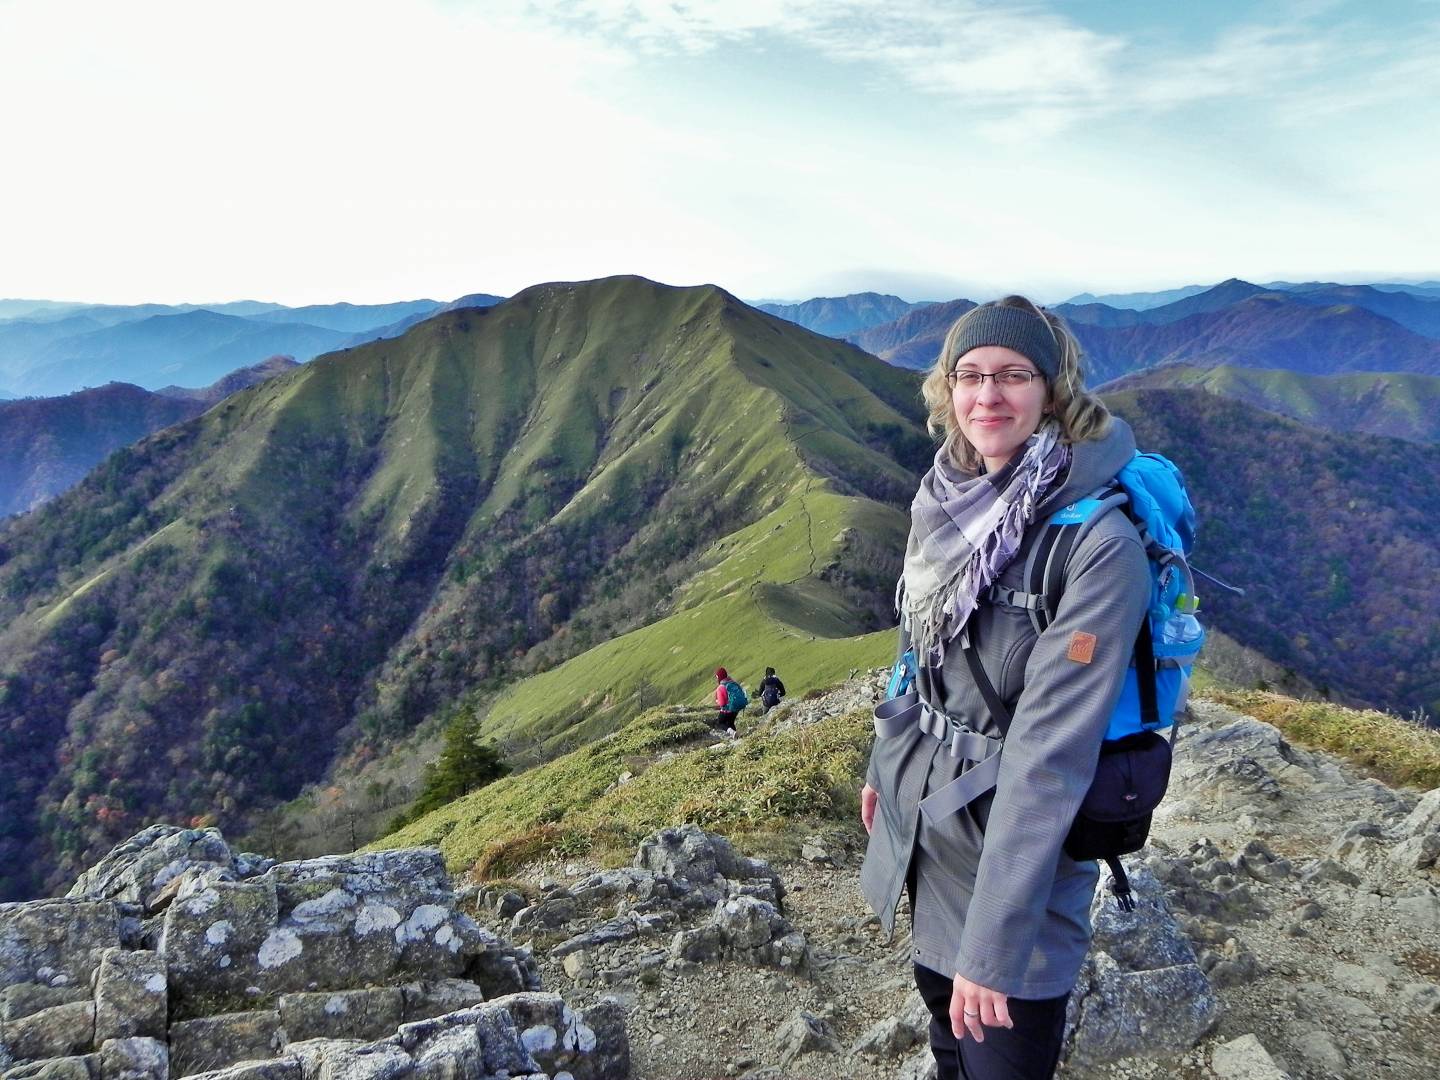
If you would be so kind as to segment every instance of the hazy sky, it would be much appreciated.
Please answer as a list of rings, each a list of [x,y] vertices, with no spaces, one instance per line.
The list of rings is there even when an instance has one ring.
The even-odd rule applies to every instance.
[[[568,3],[448,0],[251,0],[247,2],[0,0],[0,296],[112,301],[376,301],[516,290],[538,281],[636,273],[678,285],[713,281],[746,298],[795,298],[876,288],[917,300],[1025,289],[1044,298],[1222,280],[1440,278],[1440,5],[1431,0],[1174,4],[1124,0],[1017,3],[921,0],[574,0]]]

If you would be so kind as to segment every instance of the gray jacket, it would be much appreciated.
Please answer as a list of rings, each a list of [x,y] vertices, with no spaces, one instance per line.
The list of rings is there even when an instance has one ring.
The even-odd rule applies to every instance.
[[[1118,696],[1148,601],[1150,574],[1136,529],[1119,509],[1106,512],[1071,555],[1056,618],[1038,638],[1024,609],[982,602],[973,625],[984,670],[1012,713],[995,790],[934,825],[919,813],[918,802],[965,771],[967,763],[917,728],[875,743],[866,780],[880,795],[861,877],[862,890],[890,932],[901,891],[910,878],[915,963],[1021,998],[1049,998],[1071,991],[1090,940],[1089,908],[1099,874],[1095,862],[1076,863],[1060,848],[1093,777],[1103,734]],[[1129,427],[1116,418],[1106,438],[1076,445],[1064,485],[1041,505],[1017,556],[998,583],[1022,591],[1024,558],[1052,512],[1090,493],[1113,477],[1135,450]],[[930,671],[934,704],[984,734],[999,734],[959,648],[952,647],[940,668]],[[1094,635],[1093,654],[1071,647],[1076,634]]]

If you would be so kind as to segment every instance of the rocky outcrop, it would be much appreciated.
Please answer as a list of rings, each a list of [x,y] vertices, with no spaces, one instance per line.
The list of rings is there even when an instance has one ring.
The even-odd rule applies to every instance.
[[[1136,910],[1121,912],[1106,890],[1097,891],[1091,913],[1094,935],[1091,949],[1068,1004],[1064,1058],[1072,1068],[1081,1070],[1131,1057],[1168,1057],[1187,1050],[1217,1026],[1221,1005],[1189,941],[1168,908],[1161,885],[1150,870],[1142,866],[1130,875]]]
[[[640,843],[633,867],[591,873],[567,888],[550,882],[533,903],[509,889],[486,889],[475,893],[478,907],[500,919],[513,910],[508,928],[513,935],[530,934],[553,943],[543,947],[550,959],[563,961],[565,973],[579,985],[622,983],[655,969],[688,970],[724,959],[802,972],[810,961],[807,940],[783,915],[784,886],[778,873],[765,862],[736,854],[727,840],[691,824],[658,831]]]
[[[67,898],[0,906],[0,1074],[7,1080],[72,1077],[76,1080],[159,1080],[192,1075],[224,1076],[229,1080],[324,1080],[365,1076],[422,1077],[570,1076],[575,1080],[617,1080],[630,1074],[623,1015],[611,1004],[573,1011],[557,995],[540,993],[538,968],[527,950],[514,948],[461,912],[437,851],[425,849],[358,854],[279,864],[231,852],[218,831],[155,826],[120,845],[78,881]]]

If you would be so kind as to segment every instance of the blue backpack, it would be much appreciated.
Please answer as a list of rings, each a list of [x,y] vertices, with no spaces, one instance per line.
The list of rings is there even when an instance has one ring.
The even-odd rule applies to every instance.
[[[1142,732],[1168,728],[1184,707],[1193,666],[1205,639],[1204,629],[1195,618],[1198,602],[1188,558],[1195,542],[1196,516],[1178,468],[1161,454],[1137,453],[1119,472],[1114,483],[1052,515],[1041,538],[1033,545],[1026,562],[1027,609],[1038,634],[1046,628],[1058,607],[1068,557],[1106,510],[1119,505],[1134,524],[1145,547],[1151,573],[1151,594],[1148,612],[1138,634],[1131,664],[1105,735],[1106,741],[1117,741]]]
[[[738,713],[748,706],[749,700],[742,686],[736,681],[728,678],[724,683],[727,693],[727,702],[726,711]]]

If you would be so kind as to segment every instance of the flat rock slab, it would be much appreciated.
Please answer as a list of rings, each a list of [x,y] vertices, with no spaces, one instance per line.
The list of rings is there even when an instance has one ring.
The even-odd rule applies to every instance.
[[[178,1077],[229,1067],[238,1063],[275,1057],[287,1042],[278,1011],[265,1010],[225,1014],[178,1022],[171,1025],[169,1032],[173,1074]]]
[[[326,992],[309,992],[281,995],[278,1010],[288,1040],[299,1041],[317,1038],[377,1040],[394,1034],[404,1017],[404,994],[400,988],[390,987]]]
[[[102,1080],[100,1054],[54,1058],[13,1067],[3,1074],[5,1080]]]
[[[486,1000],[484,992],[478,984],[464,979],[444,979],[404,984],[401,988],[403,999],[403,1022],[407,1023],[439,1016],[476,1005]],[[513,986],[512,990],[522,989]]]
[[[44,984],[26,982],[7,987],[0,991],[0,1023],[11,1020],[18,1020],[54,1006],[90,1000],[91,994],[88,988],[83,986],[71,986],[51,987]]]
[[[253,1061],[245,1062],[226,1068],[193,1075],[189,1080],[304,1080],[304,1071],[300,1060],[293,1055],[261,1061]]]
[[[54,1006],[18,1020],[0,1021],[0,1045],[13,1061],[22,1062],[84,1054],[94,1047],[95,1007],[93,1002],[86,1001]]]
[[[115,903],[65,899],[0,904],[0,988],[26,983],[38,983],[50,986],[88,986],[105,950],[122,945],[119,909]]]
[[[96,1019],[95,1043],[99,1044],[111,1039],[138,1037],[165,1039],[168,1019],[168,984],[164,959],[156,952],[113,949],[104,953],[97,978],[95,997]]]

